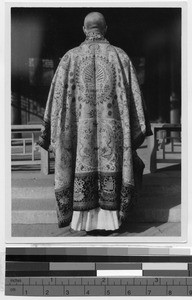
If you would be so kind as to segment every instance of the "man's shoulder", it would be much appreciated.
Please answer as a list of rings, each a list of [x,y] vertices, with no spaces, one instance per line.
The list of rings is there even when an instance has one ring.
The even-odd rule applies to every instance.
[[[130,59],[128,55],[122,48],[115,46],[113,46],[117,52],[119,54],[124,56],[125,59],[126,57],[129,61]]]
[[[68,60],[72,57],[73,57],[78,54],[80,50],[80,46],[76,47],[75,47],[67,51],[63,56],[61,60],[65,60],[64,61]]]
[[[78,53],[81,49],[81,45],[79,46],[77,46],[71,49],[67,52],[69,56],[70,55],[74,55]]]

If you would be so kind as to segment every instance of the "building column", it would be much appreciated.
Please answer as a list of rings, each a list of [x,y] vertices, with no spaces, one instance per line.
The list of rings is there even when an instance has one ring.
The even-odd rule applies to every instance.
[[[15,92],[12,92],[11,95],[11,125],[17,125],[21,124],[21,105],[20,94]],[[20,138],[21,136],[21,134],[19,133],[13,133],[12,136],[12,138]]]

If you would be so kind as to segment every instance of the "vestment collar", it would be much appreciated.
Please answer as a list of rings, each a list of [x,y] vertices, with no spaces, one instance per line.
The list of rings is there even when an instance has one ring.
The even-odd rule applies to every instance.
[[[95,42],[102,42],[109,43],[102,34],[98,31],[90,31],[86,33],[86,38],[84,42],[84,43]]]

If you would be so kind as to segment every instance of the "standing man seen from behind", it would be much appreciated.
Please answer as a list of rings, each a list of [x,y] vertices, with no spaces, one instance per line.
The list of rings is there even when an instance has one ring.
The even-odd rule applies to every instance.
[[[57,208],[58,226],[63,227],[70,225],[73,230],[83,230],[87,231],[98,230],[117,230],[123,223],[128,221],[132,208],[135,203],[144,167],[143,163],[136,153],[136,149],[142,144],[146,136],[151,134],[150,125],[146,118],[146,111],[133,65],[126,53],[121,49],[110,44],[105,38],[107,28],[104,16],[97,12],[92,12],[85,17],[83,30],[86,38],[79,46],[68,51],[62,58],[54,76],[47,101],[41,137],[38,144],[45,149],[54,152],[55,158],[55,192]]]

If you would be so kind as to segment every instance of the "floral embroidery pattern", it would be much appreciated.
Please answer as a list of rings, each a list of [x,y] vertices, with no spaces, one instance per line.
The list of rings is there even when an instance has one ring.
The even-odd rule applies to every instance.
[[[133,66],[127,54],[119,48],[113,46],[101,35],[93,33],[87,36],[86,40],[79,46],[67,52],[61,60],[53,79],[49,94],[44,117],[45,121],[39,143],[43,148],[48,149],[50,145],[55,154],[55,190],[57,206],[58,223],[60,227],[67,226],[70,222],[74,210],[84,211],[99,207],[108,210],[119,210],[121,219],[126,219],[136,200],[138,183],[137,178],[141,179],[144,165],[133,151],[138,148],[149,131],[150,126],[146,118],[145,108]]]
[[[69,225],[71,221],[72,217],[73,206],[72,203],[71,198],[72,200],[72,189],[70,188],[66,188],[66,189],[59,191],[55,192],[57,208],[58,226],[60,227],[64,227]]]

